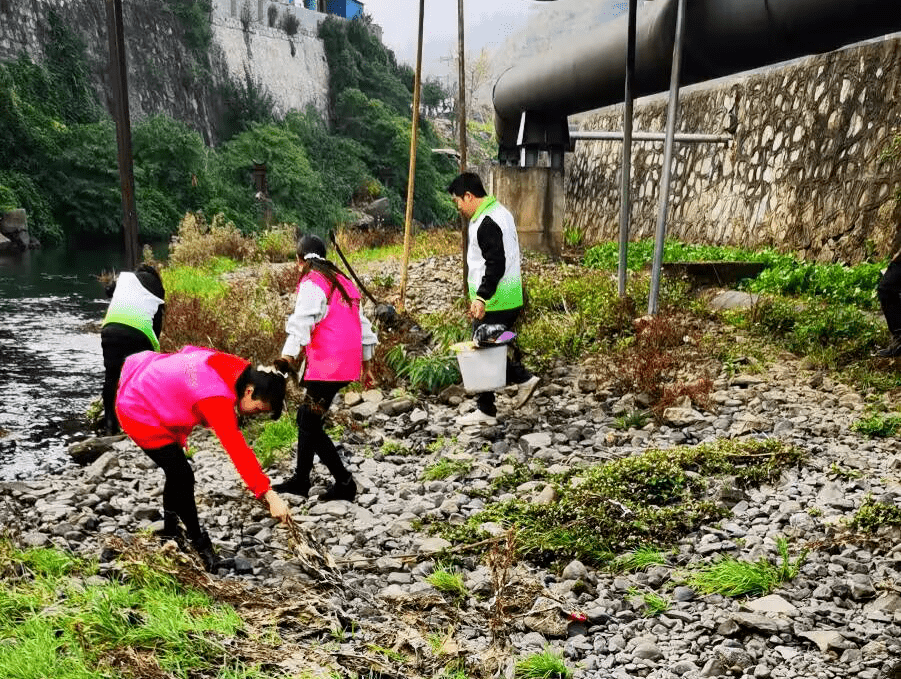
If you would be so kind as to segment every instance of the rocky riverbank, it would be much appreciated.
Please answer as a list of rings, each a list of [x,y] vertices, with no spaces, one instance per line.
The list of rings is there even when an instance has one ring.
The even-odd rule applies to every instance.
[[[235,569],[215,576],[262,589],[278,588],[288,601],[311,588],[341,592],[339,618],[353,620],[359,632],[328,649],[313,637],[307,641],[335,666],[377,637],[381,645],[418,656],[431,654],[424,630],[452,626],[455,631],[444,643],[445,659],[465,658],[468,677],[478,677],[489,666],[512,677],[512,659],[549,647],[560,650],[579,678],[673,677],[844,678],[901,677],[892,667],[901,656],[901,530],[886,526],[872,539],[849,539],[843,524],[868,497],[897,506],[901,503],[901,457],[895,440],[866,439],[849,428],[864,412],[865,400],[854,390],[786,355],[745,374],[724,369],[715,377],[709,412],[686,405],[660,422],[625,431],[616,427],[616,418],[633,409],[637,394],[613,395],[587,365],[559,366],[543,376],[538,393],[522,408],[514,410],[515,394],[500,395],[497,427],[459,429],[453,418],[472,408],[472,400],[453,390],[436,399],[372,391],[346,394],[332,415],[367,426],[347,427],[342,449],[361,491],[355,504],[288,498],[309,545],[334,562],[341,584],[317,574],[299,559],[289,532],[276,525],[249,495],[213,436],[200,431],[192,439],[199,510],[215,544],[235,555]],[[742,437],[778,437],[805,451],[804,463],[783,473],[777,482],[731,497],[731,516],[681,539],[669,562],[644,571],[613,574],[572,562],[557,573],[522,562],[509,571],[509,581],[519,594],[509,611],[503,640],[492,639],[490,619],[497,571],[468,551],[458,551],[468,595],[458,603],[425,582],[446,542],[419,529],[431,519],[459,526],[485,506],[484,491],[514,463],[540,462],[548,469],[597,464],[647,450]],[[57,475],[0,485],[0,521],[28,546],[53,545],[98,559],[109,536],[130,536],[159,520],[163,474],[127,439],[85,468],[71,468]],[[787,537],[793,555],[808,547],[799,575],[765,598],[735,599],[692,591],[678,580],[679,568],[724,554],[745,560],[777,559],[776,540]],[[457,278],[452,259],[416,262],[408,304],[412,312],[449,304]],[[443,458],[466,462],[467,471],[441,480],[423,481],[423,471]],[[655,591],[671,600],[668,610],[646,618],[634,591]],[[554,500],[544,484],[524,483],[510,496],[545,502]],[[316,464],[313,496],[325,486],[327,471]],[[271,474],[276,480],[288,474],[292,462],[284,459]],[[732,328],[720,328],[735,344],[748,340]],[[485,524],[486,535],[502,535],[501,526]]]

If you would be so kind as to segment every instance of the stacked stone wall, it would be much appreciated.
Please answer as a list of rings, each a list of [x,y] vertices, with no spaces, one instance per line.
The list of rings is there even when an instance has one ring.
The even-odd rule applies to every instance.
[[[892,199],[901,178],[898,163],[883,162],[881,154],[901,127],[901,36],[894,36],[682,91],[678,131],[696,133],[732,133],[729,144],[677,144],[675,148],[667,236],[689,242],[757,248],[769,246],[819,261],[856,263],[867,256],[888,254],[898,245],[901,210]],[[565,221],[584,232],[591,243],[618,239],[620,214],[621,143],[608,141],[580,142],[567,164]],[[653,237],[656,225],[664,144],[635,143],[632,159],[632,239]],[[664,131],[668,98],[663,95],[636,101],[634,130]],[[622,105],[601,110],[586,121],[583,130],[622,130]]]

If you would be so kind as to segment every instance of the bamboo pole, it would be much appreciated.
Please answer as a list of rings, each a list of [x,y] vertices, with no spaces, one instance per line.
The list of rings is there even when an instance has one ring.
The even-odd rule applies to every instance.
[[[414,83],[411,137],[407,194],[405,216],[403,261],[398,306],[400,312],[404,312],[406,291],[412,236],[412,222],[413,200],[415,181],[416,155],[418,138],[418,128],[420,100],[423,36],[424,0],[420,0],[419,11],[417,55]]]
[[[467,141],[465,81],[464,19],[464,0],[458,0],[458,125],[460,153],[460,161],[459,170],[461,174],[467,170]],[[468,287],[467,283],[468,275],[467,249],[468,245],[468,220],[460,214],[461,232],[461,241],[463,268],[462,293],[464,298],[468,297]]]

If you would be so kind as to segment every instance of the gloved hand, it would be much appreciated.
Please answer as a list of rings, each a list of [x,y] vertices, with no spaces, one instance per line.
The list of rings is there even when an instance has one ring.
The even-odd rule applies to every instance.
[[[296,359],[288,356],[283,356],[273,361],[273,367],[281,373],[287,376],[289,375],[297,377]]]

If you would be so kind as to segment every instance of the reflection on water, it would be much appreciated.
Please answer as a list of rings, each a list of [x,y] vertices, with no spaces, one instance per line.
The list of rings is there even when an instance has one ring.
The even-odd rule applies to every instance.
[[[84,437],[86,429],[84,414],[91,402],[100,395],[104,373],[98,327],[107,306],[103,288],[96,278],[102,271],[120,270],[123,257],[116,247],[105,246],[88,251],[76,250],[34,251],[11,255],[0,255],[0,413],[0,480],[31,477],[38,469],[56,469],[68,463],[67,444]]]

